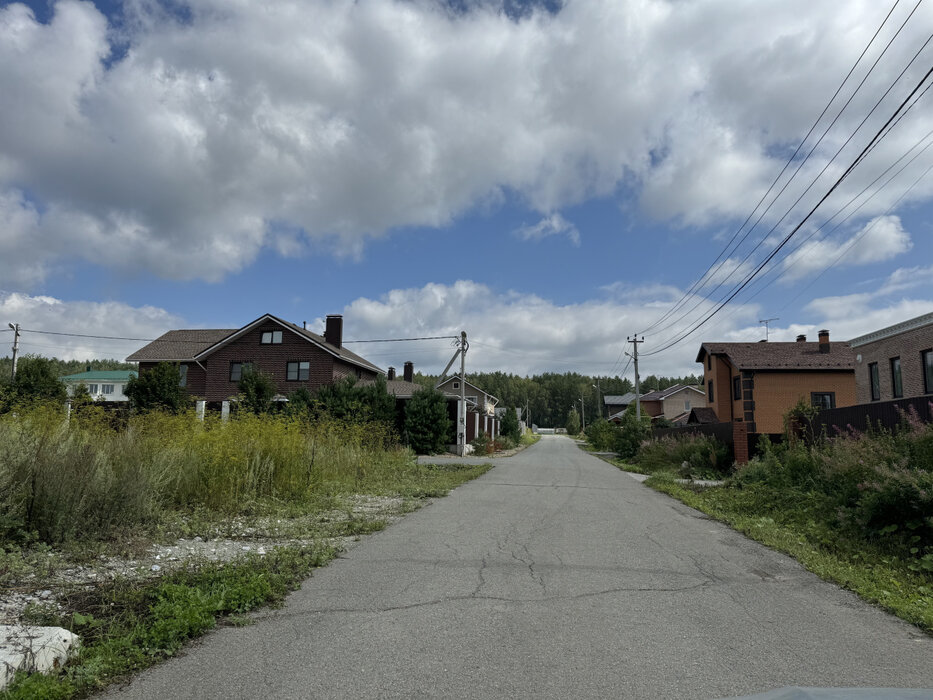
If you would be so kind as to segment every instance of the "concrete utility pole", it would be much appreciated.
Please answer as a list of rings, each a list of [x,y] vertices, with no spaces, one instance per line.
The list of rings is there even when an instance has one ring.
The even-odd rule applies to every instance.
[[[601,392],[599,384],[600,382],[599,377],[597,377],[597,383],[591,386],[597,390],[597,406],[598,418],[602,418],[602,413]]]
[[[11,382],[15,384],[15,380],[17,369],[18,341],[20,336],[19,324],[8,323],[9,328],[14,331],[14,339],[12,349],[12,369]]]
[[[634,364],[635,380],[635,391],[636,417],[639,424],[641,415],[640,408],[640,384],[638,366],[638,354],[637,345],[644,342],[644,337],[643,335],[640,341],[636,336],[629,338],[627,336],[627,342],[631,342],[633,345],[633,352],[630,356],[633,360]]]
[[[466,414],[465,391],[465,355],[468,348],[466,331],[462,331],[460,343],[460,357],[461,361],[460,376],[460,397],[458,411],[458,455],[462,457],[465,453],[466,435]]]
[[[585,431],[585,407],[583,394],[581,392],[581,429]]]

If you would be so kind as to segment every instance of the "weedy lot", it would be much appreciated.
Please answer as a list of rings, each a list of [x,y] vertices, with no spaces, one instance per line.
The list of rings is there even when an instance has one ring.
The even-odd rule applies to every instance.
[[[0,415],[0,590],[3,620],[64,627],[82,636],[80,655],[56,675],[19,675],[0,698],[81,697],[174,653],[189,639],[218,624],[246,624],[244,613],[260,605],[280,603],[315,567],[326,563],[359,535],[375,531],[425,502],[485,472],[490,466],[418,465],[412,453],[399,445],[386,425],[327,421],[310,422],[277,416],[242,416],[229,421],[199,421],[190,415],[141,414],[115,429],[107,415],[90,407],[66,423],[58,408],[41,406]]]

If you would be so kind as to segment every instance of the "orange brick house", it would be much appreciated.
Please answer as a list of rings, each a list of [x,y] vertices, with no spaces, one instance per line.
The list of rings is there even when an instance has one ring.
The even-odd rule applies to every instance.
[[[797,342],[702,343],[696,361],[703,364],[707,406],[713,410],[720,422],[745,422],[749,433],[780,433],[784,430],[782,415],[802,398],[808,403],[827,409],[856,404],[856,386],[853,353],[846,342],[829,342],[829,331],[821,330],[818,342],[807,342],[805,336],[798,336]]]

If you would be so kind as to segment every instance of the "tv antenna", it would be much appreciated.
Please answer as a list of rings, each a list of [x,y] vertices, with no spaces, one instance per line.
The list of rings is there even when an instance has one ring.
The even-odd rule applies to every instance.
[[[759,324],[764,324],[766,329],[766,342],[769,338],[769,323],[776,320],[779,320],[779,317],[773,317],[775,318],[761,319],[759,320]]]

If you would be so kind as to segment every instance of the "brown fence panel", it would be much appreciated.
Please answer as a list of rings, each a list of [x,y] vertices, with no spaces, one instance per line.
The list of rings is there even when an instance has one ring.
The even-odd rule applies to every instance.
[[[822,410],[812,422],[814,433],[818,434],[823,431],[830,437],[851,429],[862,431],[880,426],[887,429],[896,429],[902,422],[906,415],[915,413],[920,420],[927,423],[933,422],[933,399],[928,396],[872,403],[834,409]]]

